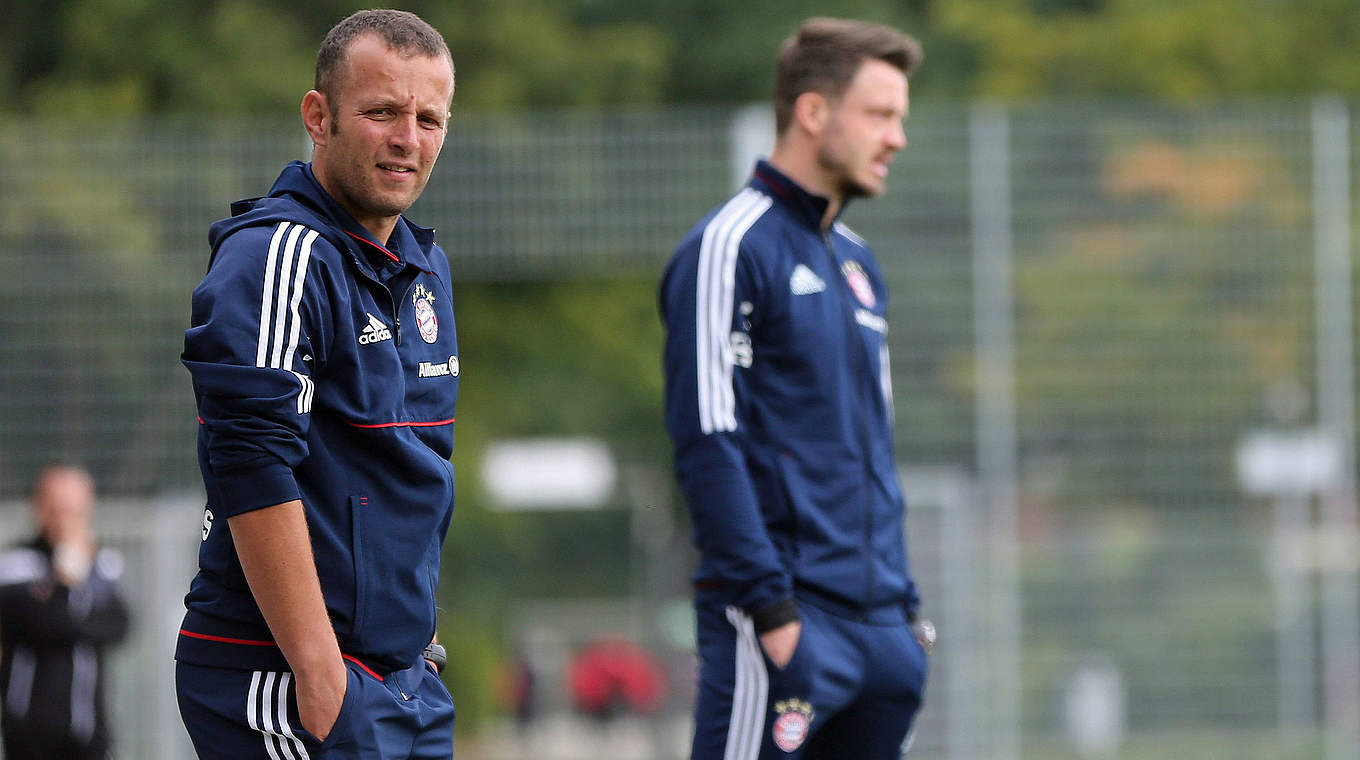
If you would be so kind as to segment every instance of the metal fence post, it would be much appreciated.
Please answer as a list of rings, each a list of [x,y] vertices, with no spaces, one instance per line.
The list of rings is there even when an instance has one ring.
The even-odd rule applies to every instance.
[[[992,757],[1003,760],[1019,757],[1020,620],[1016,502],[1017,456],[1014,381],[1014,318],[1013,307],[1009,117],[1000,105],[982,103],[973,107],[970,114],[970,181],[977,381],[977,450],[981,497],[990,521],[991,601],[995,683],[992,710],[995,730]]]
[[[1316,100],[1312,113],[1314,205],[1314,227],[1316,251],[1316,311],[1319,427],[1339,444],[1342,462],[1339,479],[1322,494],[1321,519],[1326,535],[1344,547],[1337,560],[1322,563],[1322,645],[1327,726],[1326,757],[1330,760],[1353,760],[1360,757],[1360,621],[1357,617],[1355,542],[1357,518],[1353,356],[1353,313],[1351,281],[1349,116],[1345,103],[1337,97]]]

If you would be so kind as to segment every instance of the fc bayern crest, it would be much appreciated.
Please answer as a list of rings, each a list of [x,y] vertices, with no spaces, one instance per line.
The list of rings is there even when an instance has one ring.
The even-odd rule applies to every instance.
[[[792,752],[802,746],[808,735],[813,718],[813,710],[810,704],[797,698],[777,702],[773,707],[777,715],[772,728],[772,737],[777,747],[785,752]]]
[[[417,285],[414,292],[413,299],[417,327],[422,338],[427,344],[436,342],[438,335],[438,320],[432,304],[436,297],[423,285]]]
[[[876,304],[876,298],[872,286],[864,269],[858,262],[848,261],[842,265],[842,271],[855,295],[864,307],[873,308]]]

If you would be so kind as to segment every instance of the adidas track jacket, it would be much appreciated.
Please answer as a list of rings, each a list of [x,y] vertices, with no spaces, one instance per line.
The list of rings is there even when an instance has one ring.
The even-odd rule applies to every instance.
[[[301,498],[304,505],[323,592],[342,652],[382,671],[416,664],[433,634],[440,553],[454,505],[453,432],[459,368],[448,262],[429,231],[400,219],[386,247],[381,246],[324,192],[306,164],[295,162],[286,167],[267,197],[233,204],[233,216],[212,225],[210,268],[192,298],[192,319],[182,358],[192,377],[199,418],[198,451],[207,496],[199,569],[186,598],[187,611],[177,646],[177,659],[193,664],[267,670],[288,668],[248,588],[225,521],[233,515]]]
[[[695,542],[701,553],[695,586],[745,610],[763,631],[791,618],[795,596],[851,618],[897,620],[914,615],[919,601],[909,573],[903,534],[904,502],[895,472],[888,348],[885,340],[887,295],[874,258],[864,242],[839,221],[825,235],[819,226],[828,201],[809,194],[762,160],[747,188],[702,219],[681,242],[669,263],[660,287],[660,308],[667,331],[665,348],[666,418],[674,446],[675,468],[690,508]]]

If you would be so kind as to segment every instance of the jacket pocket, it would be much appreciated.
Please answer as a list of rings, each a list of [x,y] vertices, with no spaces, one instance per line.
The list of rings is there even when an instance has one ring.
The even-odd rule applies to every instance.
[[[372,657],[391,665],[405,661],[425,645],[434,629],[434,591],[437,580],[438,540],[430,528],[431,516],[411,500],[397,498],[379,491],[375,496],[351,496],[354,566],[354,628],[340,644],[349,651]]]
[[[349,496],[352,538],[351,553],[353,558],[354,580],[354,606],[353,631],[356,636],[363,631],[367,616],[370,595],[369,588],[371,575],[369,557],[369,544],[372,540],[367,524],[369,505],[368,496]]]
[[[780,508],[773,517],[776,524],[771,525],[773,538],[787,556],[795,560],[798,558],[800,542],[800,520],[798,504],[790,480],[791,456],[783,452],[776,452],[772,468],[775,478],[775,498]]]
[[[437,590],[439,574],[439,564],[442,541],[438,535],[431,538],[431,547],[427,550],[426,573],[430,599],[437,600]]]

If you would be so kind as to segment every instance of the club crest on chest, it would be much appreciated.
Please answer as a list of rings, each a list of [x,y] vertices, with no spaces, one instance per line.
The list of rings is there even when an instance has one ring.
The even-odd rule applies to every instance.
[[[416,322],[421,338],[427,343],[435,343],[438,337],[438,320],[432,305],[436,297],[422,284],[417,284],[414,291],[412,300],[414,305]]]
[[[867,274],[860,263],[853,261],[847,261],[841,266],[842,272],[855,296],[864,307],[872,309],[876,304],[876,297]]]

